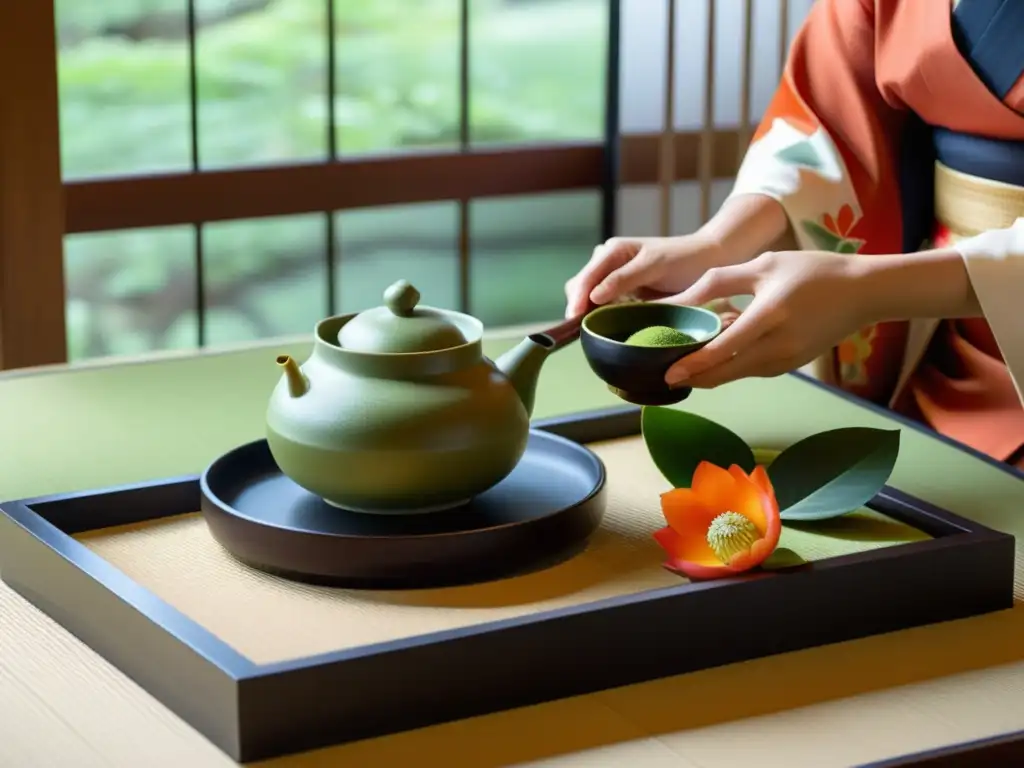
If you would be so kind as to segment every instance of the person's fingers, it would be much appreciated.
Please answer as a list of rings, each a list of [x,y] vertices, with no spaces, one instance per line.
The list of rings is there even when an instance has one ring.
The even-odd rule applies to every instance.
[[[753,293],[760,273],[748,263],[731,266],[713,268],[707,271],[688,289],[662,301],[689,306],[699,306],[707,304],[717,299],[728,299],[734,296]]]
[[[719,315],[722,325],[723,330],[731,326],[739,317],[740,313],[736,312],[727,312]]]
[[[741,311],[732,305],[728,299],[716,299],[703,306],[704,308],[717,314],[721,322],[723,331],[734,323],[741,313]]]
[[[617,265],[615,269],[606,273],[603,278],[592,290],[589,297],[595,304],[604,304],[642,288],[653,276],[653,272],[660,267],[663,256],[643,247],[630,259]]]
[[[740,310],[733,305],[730,298],[717,299],[710,301],[703,307],[722,316],[728,314],[739,314]]]
[[[691,375],[685,382],[686,386],[704,389],[711,389],[740,379],[752,377],[772,377],[788,372],[796,367],[782,353],[783,346],[774,335],[769,334],[733,357],[698,374]]]
[[[603,253],[605,247],[603,244],[597,246],[593,249],[591,257],[584,268],[565,283],[564,290],[566,301],[565,318],[570,318],[575,317],[582,313],[586,310],[585,301],[581,301],[581,295],[580,284],[585,272],[586,268],[597,260],[599,254]]]
[[[567,303],[566,317],[575,317],[585,312],[590,305],[592,292],[596,286],[604,280],[607,275],[626,264],[637,255],[642,247],[642,241],[638,239],[626,239],[614,238],[596,247],[588,263],[566,286]]]
[[[770,333],[777,324],[772,316],[776,314],[776,307],[772,301],[755,298],[754,302],[736,318],[734,322],[704,347],[680,360],[669,369],[665,377],[667,383],[671,386],[687,384],[691,378],[744,354],[759,344],[760,339]]]

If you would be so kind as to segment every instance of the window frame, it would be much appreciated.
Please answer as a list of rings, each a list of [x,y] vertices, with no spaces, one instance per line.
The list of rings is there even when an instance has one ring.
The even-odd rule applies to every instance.
[[[193,169],[185,172],[63,181],[60,171],[59,102],[54,3],[0,3],[0,67],[20,74],[0,83],[0,204],[0,370],[67,362],[63,235],[187,224],[197,228],[197,271],[202,274],[201,226],[208,222],[339,211],[375,206],[455,200],[459,205],[460,305],[468,307],[469,203],[475,199],[589,189],[601,190],[603,238],[615,234],[618,192],[622,185],[660,184],[665,198],[666,187],[681,180],[726,177],[736,172],[742,130],[675,131],[669,119],[662,133],[620,135],[619,114],[621,0],[609,0],[604,127],[601,141],[472,147],[469,132],[469,0],[460,0],[460,144],[454,151],[399,153],[368,157],[339,157],[332,113],[328,121],[329,155],[323,162],[202,170],[197,157],[195,34],[195,0],[187,0],[190,47],[190,95]],[[334,91],[334,35],[328,35],[328,90]],[[328,280],[336,257],[336,238],[328,238]],[[328,28],[333,30],[333,4],[328,0]]]

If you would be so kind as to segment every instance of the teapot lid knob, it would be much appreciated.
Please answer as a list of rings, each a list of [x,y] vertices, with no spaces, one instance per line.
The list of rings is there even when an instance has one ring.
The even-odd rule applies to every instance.
[[[337,341],[341,347],[354,352],[381,354],[398,354],[432,352],[464,345],[467,341],[459,314],[426,306],[418,306],[421,293],[406,280],[399,280],[388,287],[384,293],[384,305],[365,310],[349,318],[338,331]]]
[[[408,317],[413,313],[420,299],[420,292],[406,280],[399,280],[387,288],[384,294],[384,303],[393,314],[400,317]]]

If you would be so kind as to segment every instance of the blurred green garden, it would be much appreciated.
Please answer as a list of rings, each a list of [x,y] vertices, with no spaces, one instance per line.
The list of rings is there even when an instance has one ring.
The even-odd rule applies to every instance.
[[[334,108],[337,149],[342,156],[454,149],[458,141],[459,0],[335,0],[336,94],[328,97],[326,7],[324,0],[196,0],[199,163],[201,169],[321,161],[327,156],[329,110]],[[308,331],[327,311],[327,215],[309,215],[183,227],[67,236],[65,246],[70,359],[197,347],[202,313],[203,343],[212,346]],[[57,0],[63,165],[66,180],[186,171],[191,169],[188,25],[184,0]],[[472,145],[591,140],[601,137],[604,104],[607,0],[470,0],[470,124]],[[480,199],[471,203],[470,309],[491,326],[551,319],[562,314],[562,284],[587,257],[600,234],[600,196],[596,191],[525,198]],[[412,280],[430,304],[454,307],[458,296],[458,211],[453,201],[334,213],[336,312],[378,304],[384,287],[399,276]],[[197,244],[204,250],[201,280],[196,267]]]

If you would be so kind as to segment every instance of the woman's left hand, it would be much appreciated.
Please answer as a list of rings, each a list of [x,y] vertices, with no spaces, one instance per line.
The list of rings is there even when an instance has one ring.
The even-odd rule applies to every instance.
[[[835,346],[845,338],[873,322],[865,262],[869,257],[810,251],[768,252],[744,264],[708,270],[691,288],[663,302],[695,306],[704,305],[714,300],[741,295],[753,295],[752,303],[720,335],[703,348],[679,361],[665,374],[668,385],[710,388],[745,377],[771,377],[790,372],[805,365]]]

